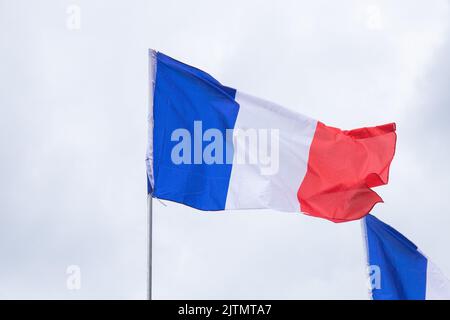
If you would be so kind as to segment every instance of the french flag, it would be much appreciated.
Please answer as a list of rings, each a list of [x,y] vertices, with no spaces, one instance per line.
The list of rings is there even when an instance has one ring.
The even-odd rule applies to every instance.
[[[335,128],[271,102],[260,99],[221,84],[209,74],[156,51],[150,50],[150,88],[151,100],[148,120],[149,136],[146,160],[149,190],[153,197],[177,202],[202,210],[208,211],[264,208],[290,212],[299,212],[337,222],[343,222],[358,219],[369,213],[375,204],[382,201],[381,197],[370,188],[388,184],[389,168],[395,152],[396,136],[394,123],[346,131]]]
[[[363,230],[365,237],[371,289],[371,296],[373,300],[435,300],[450,299],[450,282],[444,275],[417,247],[417,246],[396,230],[390,226],[369,214],[363,220]]]

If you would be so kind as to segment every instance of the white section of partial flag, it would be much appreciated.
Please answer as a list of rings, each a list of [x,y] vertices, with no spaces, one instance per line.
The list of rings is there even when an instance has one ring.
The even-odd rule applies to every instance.
[[[450,281],[435,264],[428,259],[427,272],[426,295],[426,300],[450,300]]]

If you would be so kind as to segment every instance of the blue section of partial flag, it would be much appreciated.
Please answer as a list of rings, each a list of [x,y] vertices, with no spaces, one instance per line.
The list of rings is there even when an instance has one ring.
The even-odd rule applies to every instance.
[[[205,164],[204,162],[195,164],[192,158],[192,164],[175,164],[171,158],[171,151],[180,141],[172,141],[171,136],[174,131],[181,128],[186,129],[190,134],[192,140],[197,139],[197,150],[202,151],[207,143],[203,142],[202,136],[194,135],[194,122],[201,121],[201,132],[211,128],[220,130],[222,137],[226,137],[226,129],[233,129],[239,110],[239,106],[235,99],[236,90],[222,85],[207,73],[182,63],[158,52],[156,58],[156,74],[153,105],[154,126],[153,131],[153,157],[154,185],[153,196],[185,204],[203,210],[223,210],[225,206],[232,166],[231,164]],[[195,155],[194,141],[191,141],[192,154]],[[232,144],[225,146],[232,149]]]
[[[374,300],[424,300],[426,296],[427,266],[427,258],[419,252],[417,246],[397,231],[373,216],[369,214],[365,219],[367,241],[368,261],[371,266],[379,266],[381,281],[379,288],[372,288],[372,296]]]

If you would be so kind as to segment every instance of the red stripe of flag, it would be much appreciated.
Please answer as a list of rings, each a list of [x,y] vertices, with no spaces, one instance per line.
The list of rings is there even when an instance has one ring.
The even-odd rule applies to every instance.
[[[387,184],[389,173],[389,168],[395,152],[396,140],[395,123],[379,126],[345,131],[327,126],[322,123],[318,122],[310,149],[307,172],[297,194],[301,207],[301,211],[309,215],[320,217],[336,222],[343,222],[358,219],[368,214],[376,203],[383,201],[379,195],[370,188]]]

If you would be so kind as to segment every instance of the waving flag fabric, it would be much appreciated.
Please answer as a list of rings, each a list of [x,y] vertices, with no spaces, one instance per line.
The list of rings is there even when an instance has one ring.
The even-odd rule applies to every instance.
[[[364,219],[363,226],[364,226],[367,243],[368,263],[373,273],[374,280],[372,283],[372,298],[375,300],[417,300],[450,299],[450,282],[432,262],[410,241],[396,230],[369,214]]]
[[[198,209],[213,211],[220,210],[268,208],[282,211],[299,212],[339,222],[357,219],[367,214],[375,204],[383,200],[370,188],[387,184],[390,164],[394,155],[396,140],[395,123],[347,131],[327,126],[323,123],[273,103],[252,96],[223,85],[207,73],[173,59],[161,53],[150,50],[151,94],[152,98],[149,115],[149,142],[147,156],[147,167],[149,186],[154,197],[179,202]]]

